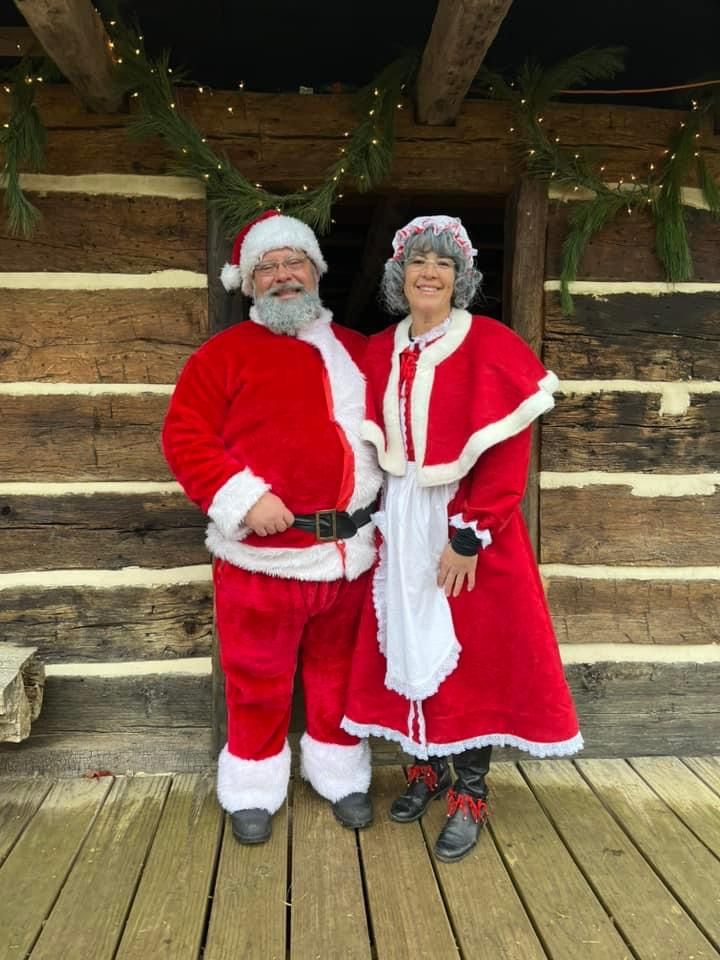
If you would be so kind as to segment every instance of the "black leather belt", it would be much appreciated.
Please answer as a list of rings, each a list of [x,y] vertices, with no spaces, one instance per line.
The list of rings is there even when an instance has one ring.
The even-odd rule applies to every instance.
[[[299,529],[314,533],[318,541],[334,541],[348,539],[355,535],[359,528],[370,522],[371,516],[375,509],[375,503],[350,514],[345,511],[339,511],[334,509],[318,511],[314,513],[304,514],[296,514],[292,525]]]

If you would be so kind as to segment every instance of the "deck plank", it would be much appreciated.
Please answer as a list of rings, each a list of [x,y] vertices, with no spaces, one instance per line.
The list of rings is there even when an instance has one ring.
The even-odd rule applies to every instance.
[[[362,886],[362,880],[355,832],[341,826],[334,818],[328,802],[319,798],[305,782],[299,782],[294,785],[293,801],[291,916],[291,960],[314,960],[318,957],[340,956],[345,960],[371,960],[369,940]]]
[[[115,781],[31,955],[34,960],[77,960],[81,957],[91,957],[95,960],[110,960],[114,955],[147,852],[153,838],[171,780],[167,777],[129,777]]]
[[[479,960],[545,960],[546,956],[489,831],[484,829],[474,851],[458,863],[450,864],[435,860],[435,868],[451,920],[463,957]],[[427,845],[431,850],[446,819],[447,804],[440,801],[431,804],[421,822]]]
[[[720,757],[696,757],[694,758],[685,758],[684,762],[694,772],[717,794],[720,795]]]
[[[684,764],[680,758],[669,757],[665,758],[636,758],[628,761],[633,768],[707,847],[720,857],[720,797],[703,780]]]
[[[399,825],[390,820],[387,811],[393,799],[405,789],[405,777],[400,767],[374,768],[372,789],[376,808],[375,821],[371,828],[358,832],[369,902],[369,910],[377,960],[405,960],[411,955],[416,960],[423,958],[448,960],[459,956],[432,865],[419,823]]]
[[[285,960],[286,938],[288,820],[287,804],[273,816],[272,836],[269,842],[254,846],[242,846],[232,836],[229,818],[226,818],[219,866],[215,883],[212,912],[203,960],[226,960],[230,958],[253,960]]]
[[[52,785],[52,780],[36,778],[20,778],[12,780],[3,780],[0,795],[0,865],[2,864],[18,838],[45,798]]]
[[[510,763],[493,764],[489,781],[491,788],[491,807],[490,828],[548,955],[554,960],[629,960],[630,952],[562,842],[531,791],[516,768]]]
[[[676,960],[681,957],[716,958],[712,946],[654,872],[571,762],[560,760],[550,763],[534,761],[521,763],[533,791],[620,931],[640,960]],[[594,771],[593,778],[600,785],[605,782],[603,761],[583,761],[582,771]],[[641,782],[628,766],[629,773]]]
[[[717,948],[720,944],[720,862],[634,770],[627,762],[620,760],[578,761],[578,767],[607,808],[611,811],[632,840],[692,918]],[[687,923],[669,901],[664,908],[660,900],[655,902],[648,886],[639,897],[656,918],[656,935],[665,945],[666,955],[670,956],[671,942],[675,942],[677,949],[694,947],[700,957],[706,945],[690,935]],[[629,899],[626,868],[621,896],[627,904]],[[650,913],[644,916],[649,929],[645,931],[646,937],[652,928]],[[638,904],[638,917],[642,918],[642,906]],[[720,810],[720,799],[715,807]],[[631,942],[637,942],[634,933]]]
[[[30,823],[24,831],[0,869],[0,960],[16,960],[25,956],[37,938],[70,870],[80,848],[111,786],[110,780],[63,780],[53,785]],[[0,781],[0,790],[5,794],[5,781]]]
[[[115,960],[146,960],[151,957],[158,960],[195,960],[199,955],[208,908],[210,890],[222,827],[222,817],[215,795],[215,778],[211,775],[180,774],[175,776]]]

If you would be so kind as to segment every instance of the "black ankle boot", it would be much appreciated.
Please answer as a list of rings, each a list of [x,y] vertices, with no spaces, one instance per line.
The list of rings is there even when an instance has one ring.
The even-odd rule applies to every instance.
[[[438,799],[443,796],[450,785],[451,778],[447,758],[430,758],[426,763],[412,765],[408,771],[408,782],[407,791],[393,802],[390,809],[390,817],[397,822],[413,822],[422,816],[431,800]]]
[[[453,761],[457,777],[455,784],[448,794],[448,818],[439,836],[435,846],[435,854],[438,859],[447,862],[457,861],[469,853],[476,844],[481,830],[487,820],[488,810],[486,801],[487,791],[485,777],[489,769],[492,747],[485,747],[465,751]]]

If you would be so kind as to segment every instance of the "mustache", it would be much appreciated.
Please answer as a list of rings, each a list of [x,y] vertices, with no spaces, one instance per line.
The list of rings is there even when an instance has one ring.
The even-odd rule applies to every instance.
[[[265,296],[276,296],[284,292],[301,292],[305,289],[302,284],[297,282],[289,281],[277,284],[267,290]]]

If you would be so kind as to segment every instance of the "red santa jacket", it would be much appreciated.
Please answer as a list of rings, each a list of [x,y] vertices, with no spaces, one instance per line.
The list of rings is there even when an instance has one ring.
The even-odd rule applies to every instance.
[[[365,382],[357,364],[366,346],[363,336],[332,323],[329,311],[296,337],[275,334],[260,324],[252,311],[251,319],[214,336],[190,357],[179,378],[164,423],[162,441],[166,459],[186,494],[211,518],[206,543],[213,554],[245,569],[303,580],[353,579],[371,566],[375,554],[371,524],[361,528],[356,537],[337,543],[318,543],[313,534],[292,528],[283,533],[260,538],[242,524],[247,511],[269,489],[282,499],[290,511],[298,514],[333,508],[354,511],[373,502],[381,481],[373,449],[359,437],[364,409]]]
[[[458,482],[458,489],[449,506],[449,515],[461,514],[464,521],[475,522],[477,530],[490,530],[493,540],[523,496],[530,444],[529,424],[555,404],[551,393],[559,383],[517,334],[493,319],[453,309],[447,333],[425,347],[419,356],[410,401],[410,431],[415,454],[419,486],[430,486]],[[400,354],[410,344],[408,319],[370,338],[363,365],[368,381],[367,413],[361,434],[376,446],[380,465],[392,475],[404,475],[406,462],[398,398]]]

